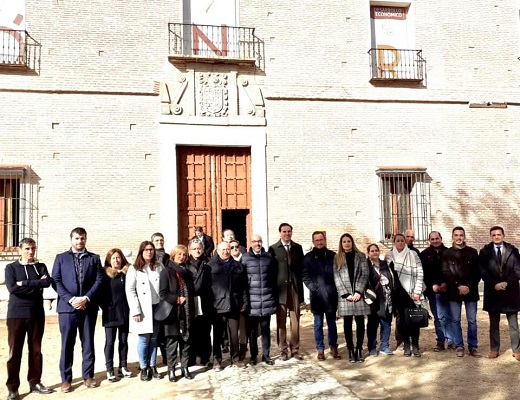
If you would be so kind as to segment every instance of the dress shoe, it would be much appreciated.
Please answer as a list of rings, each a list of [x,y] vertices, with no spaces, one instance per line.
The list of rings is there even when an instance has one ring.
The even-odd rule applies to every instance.
[[[441,342],[437,342],[436,346],[434,346],[433,351],[434,352],[440,352],[445,350],[446,349],[445,344]]]
[[[470,356],[477,357],[475,358],[479,358],[481,357],[481,353],[479,352],[477,348],[470,348],[469,351]]]
[[[20,400],[20,397],[18,391],[9,391],[8,394],[7,400]]]
[[[280,360],[283,361],[287,361],[288,359],[288,354],[286,352],[282,352],[280,355]]]
[[[257,357],[251,357],[250,360],[250,364],[254,366],[255,365],[257,365]]]
[[[362,349],[361,348],[357,348],[356,351],[356,362],[363,362],[365,361],[363,355]]]
[[[170,382],[176,382],[176,378],[175,371],[173,368],[172,370],[168,370],[168,378]]]
[[[350,349],[348,350],[349,356],[349,362],[354,363],[356,362],[356,358],[354,350]]]
[[[300,361],[303,360],[303,356],[298,352],[296,352],[292,354],[292,357],[295,358],[295,359]]]
[[[221,372],[223,368],[222,367],[220,363],[214,363],[213,368],[214,371],[217,372]]]
[[[60,389],[62,393],[69,393],[71,390],[71,383],[69,382],[62,382],[61,387]]]
[[[107,374],[107,380],[111,382],[116,382],[117,380],[113,370],[108,370],[106,374]]]
[[[262,359],[263,362],[268,365],[274,365],[275,361],[269,357],[267,357],[263,356]]]
[[[190,373],[188,368],[187,367],[185,368],[181,367],[181,373],[184,378],[189,380],[193,379],[192,375]]]
[[[412,352],[415,358],[416,357],[421,357],[422,355],[419,349],[418,345],[413,345],[412,348]]]
[[[341,359],[341,355],[339,354],[338,347],[336,346],[331,346],[330,348],[330,352],[334,359]]]
[[[84,380],[84,385],[88,388],[95,388],[97,385],[96,381],[92,378],[88,378]]]
[[[456,350],[456,346],[452,343],[449,343],[447,347],[448,350]]]
[[[410,344],[408,343],[409,344],[404,344],[404,351],[403,355],[406,357],[411,357],[412,352],[411,351]]]
[[[320,361],[324,361],[326,358],[323,350],[320,350],[319,352],[318,350],[317,359]]]
[[[234,366],[238,368],[246,368],[246,364],[244,362],[240,361],[233,361],[232,364],[232,366]]]
[[[45,394],[49,394],[53,392],[53,390],[47,387],[45,387],[42,383],[38,383],[30,387],[30,392],[32,393]]]
[[[460,347],[456,349],[456,357],[464,357],[464,348]]]
[[[118,373],[118,377],[132,377],[133,375],[133,373],[126,367],[120,367]]]
[[[513,352],[513,355],[511,356],[516,357],[514,358],[518,361],[520,361],[520,352]]]
[[[490,351],[488,355],[488,358],[493,359],[498,358],[499,356],[499,351]]]
[[[163,378],[159,373],[156,367],[156,366],[149,367],[149,369],[150,371],[151,369],[153,379],[159,380]]]

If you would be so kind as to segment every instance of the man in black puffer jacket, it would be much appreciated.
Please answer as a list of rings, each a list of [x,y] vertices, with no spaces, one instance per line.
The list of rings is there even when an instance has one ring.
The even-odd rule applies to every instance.
[[[245,266],[248,278],[249,294],[250,314],[248,334],[250,339],[251,364],[255,365],[257,363],[258,349],[257,339],[258,335],[258,325],[260,325],[262,344],[262,361],[269,365],[273,365],[275,361],[270,358],[270,327],[271,315],[276,313],[277,307],[277,297],[275,293],[277,285],[277,263],[270,253],[266,252],[262,246],[263,242],[260,235],[256,234],[252,236],[250,252],[243,254],[241,262]]]
[[[213,340],[213,352],[214,362],[213,369],[218,372],[222,370],[222,355],[221,344],[224,328],[229,332],[231,364],[240,367],[245,367],[243,363],[239,360],[239,345],[238,334],[240,313],[247,312],[248,308],[247,283],[247,277],[242,264],[231,257],[230,246],[228,242],[222,242],[218,244],[217,255],[208,262],[211,271],[212,281],[213,306],[215,309]]]

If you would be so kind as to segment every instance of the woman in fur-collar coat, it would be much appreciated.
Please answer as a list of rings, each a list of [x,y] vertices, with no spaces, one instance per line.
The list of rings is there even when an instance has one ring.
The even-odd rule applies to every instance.
[[[102,323],[105,328],[105,337],[106,337],[104,350],[106,363],[107,377],[108,381],[115,381],[114,366],[113,361],[116,336],[119,342],[119,367],[118,376],[121,377],[132,375],[127,366],[129,323],[129,307],[125,292],[125,286],[126,274],[129,266],[127,260],[120,249],[114,248],[109,251],[105,259],[105,274],[102,288],[103,288],[101,299],[102,317]]]

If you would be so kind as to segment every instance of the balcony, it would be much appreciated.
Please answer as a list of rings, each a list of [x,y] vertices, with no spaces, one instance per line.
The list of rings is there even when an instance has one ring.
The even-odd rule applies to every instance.
[[[41,44],[34,39],[27,31],[21,30],[0,29],[0,69],[5,69],[23,71],[30,71],[38,74],[40,70]]]
[[[202,25],[175,23],[169,23],[169,59],[171,63],[199,62],[204,63],[225,63],[261,67],[263,63],[263,41],[256,37],[254,28],[207,25]]]
[[[420,83],[426,81],[426,61],[422,57],[422,50],[414,50],[396,49],[390,46],[380,46],[377,48],[373,48],[368,51],[370,58],[371,77],[370,82],[373,83],[382,82],[386,83],[391,82],[399,82]]]

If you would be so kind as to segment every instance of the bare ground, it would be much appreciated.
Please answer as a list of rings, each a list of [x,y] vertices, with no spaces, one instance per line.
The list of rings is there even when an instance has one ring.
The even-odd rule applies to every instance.
[[[487,312],[478,311],[480,349],[484,357],[476,359],[467,355],[463,358],[457,358],[452,350],[436,353],[431,350],[436,341],[433,324],[421,331],[420,344],[424,355],[420,358],[404,358],[401,351],[392,356],[367,357],[365,363],[350,364],[345,353],[342,323],[338,320],[338,329],[340,333],[340,351],[343,357],[339,362],[328,357],[324,362],[317,362],[312,329],[312,314],[303,314],[302,319],[302,353],[306,355],[306,360],[326,370],[341,383],[349,388],[360,398],[433,399],[482,399],[505,400],[520,397],[520,363],[512,357],[507,324],[504,318],[501,325],[502,341],[502,351],[500,357],[494,360],[486,358],[489,348]],[[59,393],[60,379],[58,364],[60,349],[60,336],[56,315],[47,316],[46,330],[43,342],[44,364],[43,383],[57,390],[48,398],[89,399],[162,399],[175,397],[175,390],[181,390],[187,396],[190,391],[190,385],[197,385],[197,380],[190,382],[179,382],[175,388],[165,379],[159,382],[143,383],[136,377],[113,383],[106,381],[103,352],[104,332],[99,319],[96,331],[96,379],[100,385],[97,389],[87,389],[82,385],[81,374],[80,344],[76,345],[74,369],[73,393],[65,394]],[[4,322],[0,326],[0,353],[5,364],[8,354],[7,331]],[[133,336],[130,341],[129,366],[136,374],[137,368],[136,340]],[[28,385],[25,379],[27,362],[25,355],[22,364],[20,393],[23,399],[28,394]],[[5,383],[6,377],[5,365],[0,370],[0,380]],[[5,385],[0,396],[7,397]],[[212,399],[210,387],[205,393]],[[159,372],[166,372],[163,366]],[[38,395],[29,395],[32,399]]]

